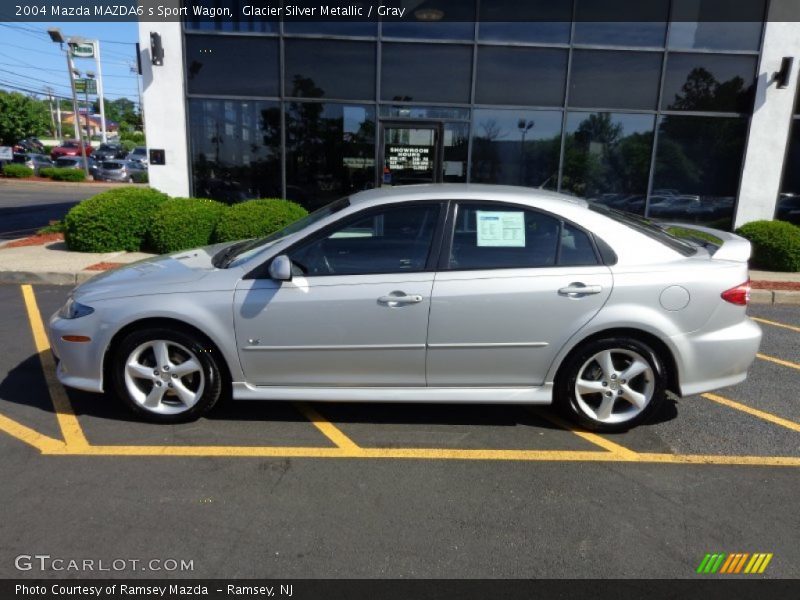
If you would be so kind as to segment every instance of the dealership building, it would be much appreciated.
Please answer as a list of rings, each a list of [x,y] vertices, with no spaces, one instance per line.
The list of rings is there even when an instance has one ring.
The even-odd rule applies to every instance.
[[[521,185],[556,190],[649,216],[730,228],[753,220],[778,218],[800,222],[800,103],[797,99],[800,35],[800,0],[747,0],[747,20],[710,21],[708,8],[721,5],[720,0],[654,0],[647,6],[663,13],[663,18],[636,22],[598,20],[597,10],[622,0],[573,0],[529,3],[526,11],[543,11],[523,21],[497,21],[492,11],[509,0],[398,1],[408,14],[403,21],[224,20],[139,23],[146,132],[151,155],[150,184],[172,195],[208,197],[235,203],[249,198],[286,197],[312,209],[344,195],[373,187],[428,182],[473,182]],[[237,0],[210,0],[213,5],[241,8]],[[153,61],[153,41],[163,49],[163,60]]]

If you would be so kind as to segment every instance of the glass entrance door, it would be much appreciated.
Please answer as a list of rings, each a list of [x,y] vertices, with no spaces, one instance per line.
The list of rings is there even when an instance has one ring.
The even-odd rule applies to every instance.
[[[381,126],[382,132],[381,136],[383,168],[380,174],[380,185],[389,186],[440,182],[442,178],[442,124],[419,123],[383,122]]]

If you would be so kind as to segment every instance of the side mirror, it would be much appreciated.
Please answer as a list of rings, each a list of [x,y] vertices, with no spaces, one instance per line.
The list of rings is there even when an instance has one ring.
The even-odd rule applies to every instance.
[[[279,255],[272,260],[269,269],[269,274],[272,279],[278,281],[292,281],[292,263],[288,256],[284,255]]]

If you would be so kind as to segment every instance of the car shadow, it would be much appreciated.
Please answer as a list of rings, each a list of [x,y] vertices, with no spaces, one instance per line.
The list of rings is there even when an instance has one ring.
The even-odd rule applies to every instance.
[[[378,402],[358,403],[311,403],[314,409],[330,422],[347,424],[515,427],[519,426],[557,430],[563,428],[547,419],[557,413],[551,406],[532,407],[502,404],[456,404],[382,403]],[[0,414],[4,402],[36,408],[52,414],[54,410],[43,376],[38,355],[33,354],[9,371],[0,384]],[[307,422],[308,418],[291,402],[269,401],[235,401],[228,398],[222,400],[203,419],[208,422],[220,421],[235,422]],[[75,414],[101,420],[148,425],[131,414],[119,399],[109,392],[100,394],[65,388]],[[667,397],[659,411],[639,427],[645,427],[673,420],[679,415],[675,398]]]

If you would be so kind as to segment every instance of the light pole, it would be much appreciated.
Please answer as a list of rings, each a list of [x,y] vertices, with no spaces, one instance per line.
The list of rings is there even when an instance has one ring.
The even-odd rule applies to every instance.
[[[94,81],[95,81],[96,74],[92,71],[88,71],[87,70],[86,75],[89,80]],[[88,117],[89,106],[88,105],[88,81],[87,84],[87,124],[89,120]],[[97,95],[97,89],[95,86],[95,95]],[[103,141],[105,141],[104,138]]]
[[[71,50],[69,46],[65,52],[73,102],[73,107],[75,120],[77,123],[79,118],[78,111],[78,100],[73,76],[74,68],[71,55]],[[82,160],[85,173],[87,177],[89,173],[88,161],[86,155],[86,151],[83,134],[80,126],[77,127]],[[52,41],[59,44],[63,51],[65,41],[60,29],[56,28],[48,29],[48,33]]]
[[[524,186],[526,175],[525,148],[525,138],[528,132],[535,126],[535,120],[527,120],[523,118],[518,121],[518,128],[521,133],[521,142],[520,165],[521,182]]]

